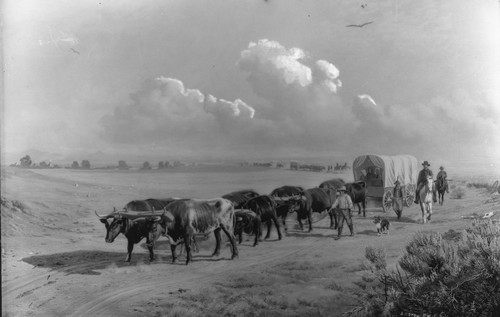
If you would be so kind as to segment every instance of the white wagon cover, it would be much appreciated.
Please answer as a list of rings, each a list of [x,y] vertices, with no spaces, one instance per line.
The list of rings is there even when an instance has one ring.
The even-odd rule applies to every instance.
[[[369,167],[379,167],[382,173],[383,185],[385,187],[394,187],[394,182],[399,178],[402,185],[416,184],[419,172],[417,160],[414,156],[408,155],[401,155],[389,156],[369,154],[367,155],[358,156],[353,163],[353,167],[354,179],[357,180],[362,176],[361,170]]]

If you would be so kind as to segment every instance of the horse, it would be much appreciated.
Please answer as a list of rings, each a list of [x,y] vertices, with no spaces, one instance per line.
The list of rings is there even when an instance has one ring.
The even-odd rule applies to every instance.
[[[446,180],[443,178],[438,178],[436,184],[436,188],[438,195],[439,204],[442,205],[443,205],[444,201],[444,195],[447,189],[447,187]]]
[[[431,176],[430,175],[427,179],[427,183],[419,190],[419,202],[422,212],[422,221],[424,224],[431,220],[432,211],[433,193],[433,180]]]

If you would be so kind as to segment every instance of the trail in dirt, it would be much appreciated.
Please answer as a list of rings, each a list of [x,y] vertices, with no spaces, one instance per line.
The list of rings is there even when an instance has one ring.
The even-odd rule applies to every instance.
[[[175,289],[181,287],[197,286],[209,283],[212,280],[216,280],[219,276],[244,270],[250,267],[262,265],[289,257],[309,248],[321,239],[306,238],[298,241],[283,243],[285,241],[264,243],[255,248],[251,247],[239,247],[244,250],[244,255],[240,255],[240,258],[235,260],[209,261],[199,260],[187,266],[181,266],[165,264],[156,265],[158,269],[147,275],[141,274],[127,281],[127,285],[117,285],[117,289],[111,291],[107,290],[81,299],[78,303],[73,303],[72,308],[63,312],[64,315],[75,316],[122,316],[124,310],[128,310],[131,305],[130,299],[138,298],[143,299],[151,298],[158,295],[159,290]]]

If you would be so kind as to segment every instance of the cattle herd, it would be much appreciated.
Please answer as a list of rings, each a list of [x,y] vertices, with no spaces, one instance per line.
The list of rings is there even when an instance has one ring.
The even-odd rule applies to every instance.
[[[244,190],[228,193],[219,198],[204,200],[198,199],[176,198],[136,200],[127,203],[122,210],[115,210],[109,214],[103,216],[96,213],[106,228],[105,242],[110,243],[121,233],[128,239],[126,262],[130,262],[134,245],[146,237],[146,245],[149,251],[150,261],[154,260],[153,248],[156,241],[163,236],[168,239],[171,250],[173,263],[177,260],[176,247],[180,244],[184,244],[187,254],[186,265],[192,260],[191,246],[197,249],[196,236],[205,236],[213,232],[216,240],[216,246],[212,256],[218,255],[220,251],[221,239],[221,230],[228,237],[232,253],[232,259],[238,256],[238,251],[235,236],[241,244],[243,232],[249,235],[255,235],[254,246],[258,244],[262,234],[261,223],[267,224],[267,231],[265,239],[269,238],[272,224],[274,223],[280,241],[282,237],[279,220],[281,218],[284,229],[287,230],[285,223],[288,214],[296,212],[299,225],[303,230],[302,220],[308,220],[309,232],[312,231],[312,219],[313,212],[322,213],[327,211],[330,217],[330,228],[337,229],[337,220],[334,212],[330,210],[335,201],[338,187],[345,186],[354,204],[358,204],[359,209],[358,214],[365,213],[366,187],[364,182],[345,183],[342,179],[337,178],[323,182],[316,188],[307,189],[297,186],[283,186],[275,189],[268,195],[261,195],[252,190]]]

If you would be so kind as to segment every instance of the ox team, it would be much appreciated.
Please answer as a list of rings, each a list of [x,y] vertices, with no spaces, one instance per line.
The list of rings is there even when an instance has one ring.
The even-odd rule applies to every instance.
[[[288,214],[296,213],[299,226],[303,229],[302,220],[307,220],[309,232],[313,230],[311,218],[314,212],[320,213],[328,212],[330,219],[330,228],[339,230],[336,239],[341,238],[344,221],[346,222],[352,236],[354,234],[351,211],[353,203],[358,205],[358,215],[366,216],[365,210],[366,188],[364,181],[347,183],[338,178],[321,183],[317,188],[306,189],[296,186],[283,186],[275,189],[268,195],[261,195],[251,190],[244,190],[228,193],[219,198],[206,200],[174,198],[135,200],[130,202],[120,211],[115,210],[109,214],[103,216],[96,213],[106,228],[105,242],[111,243],[121,232],[128,240],[126,261],[130,262],[134,245],[146,238],[150,261],[154,260],[153,248],[156,240],[165,235],[169,242],[174,263],[177,259],[176,250],[177,245],[184,244],[187,253],[186,264],[192,261],[191,244],[197,249],[195,236],[214,233],[216,244],[213,256],[219,255],[221,244],[221,230],[229,240],[232,258],[239,257],[235,236],[242,242],[242,233],[255,234],[254,247],[258,244],[262,234],[261,224],[266,223],[267,229],[265,239],[269,238],[272,224],[276,227],[279,241],[282,237],[279,219],[281,217],[283,227],[287,230],[285,223]]]

